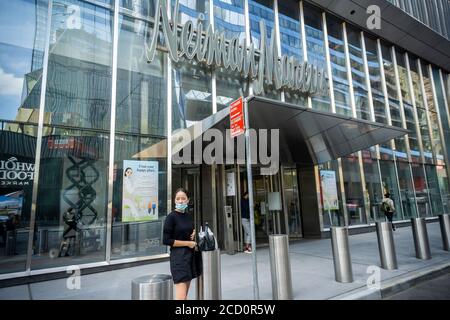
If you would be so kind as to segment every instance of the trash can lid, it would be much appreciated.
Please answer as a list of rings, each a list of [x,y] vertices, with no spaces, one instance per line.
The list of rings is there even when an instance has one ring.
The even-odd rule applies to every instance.
[[[163,282],[167,281],[172,280],[172,276],[167,274],[155,274],[151,275],[148,275],[139,277],[133,280],[133,282],[140,283],[154,283]]]

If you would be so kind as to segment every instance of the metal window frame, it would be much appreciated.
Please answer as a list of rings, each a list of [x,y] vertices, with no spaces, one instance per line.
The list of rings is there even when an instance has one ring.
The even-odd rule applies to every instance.
[[[32,194],[32,202],[30,216],[30,222],[28,238],[27,254],[25,268],[25,274],[30,276],[31,270],[31,264],[33,247],[37,204],[37,197],[39,185],[40,163],[43,135],[45,104],[48,69],[50,38],[52,20],[53,0],[49,0],[48,5],[47,19],[44,54],[43,61],[43,72],[42,74],[39,109],[39,117],[38,121],[36,145],[35,158],[35,164]]]

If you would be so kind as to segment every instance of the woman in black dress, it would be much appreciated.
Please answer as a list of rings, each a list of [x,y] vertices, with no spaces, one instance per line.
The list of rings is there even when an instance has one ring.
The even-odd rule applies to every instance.
[[[186,300],[191,280],[197,276],[195,267],[194,252],[196,246],[195,237],[195,231],[191,214],[187,210],[189,199],[187,192],[182,187],[175,192],[175,210],[169,214],[166,218],[163,231],[163,244],[170,246],[170,266],[171,272],[175,286],[175,300]]]

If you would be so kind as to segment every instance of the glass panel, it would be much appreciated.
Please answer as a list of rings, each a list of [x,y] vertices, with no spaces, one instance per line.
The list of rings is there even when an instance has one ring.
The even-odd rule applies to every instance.
[[[283,172],[284,176],[283,181],[285,207],[288,215],[289,231],[290,236],[302,237],[302,230],[300,210],[300,206],[298,188],[297,175],[297,171],[294,167],[294,169],[284,169]]]
[[[391,55],[391,46],[384,42],[381,42],[381,47],[383,59],[383,64],[385,76],[387,90],[389,101],[389,108],[391,119],[392,125],[402,128],[403,126],[400,110],[400,103],[398,95],[396,80],[395,75],[395,70]],[[395,139],[395,144],[396,150],[395,152],[397,159],[403,160],[407,160],[405,137]],[[392,159],[389,153],[390,145],[382,144],[381,155],[384,159]]]
[[[439,73],[439,69],[432,67],[432,72],[433,78],[436,94],[437,105],[439,112],[439,114],[443,131],[444,138],[444,142],[446,147],[447,153],[447,162],[450,157],[450,130],[448,114],[448,110],[445,103],[444,96],[445,92],[443,92],[441,79]],[[445,164],[448,165],[448,163]]]
[[[284,1],[278,1],[279,20],[280,30],[281,54],[289,56],[293,56],[299,62],[303,61],[301,30],[299,19],[300,13],[299,2],[292,0],[288,0]],[[306,106],[306,100],[305,96],[292,91],[286,90],[285,93],[285,101],[288,102],[298,104],[302,106]]]
[[[381,217],[383,220],[384,218],[381,214],[380,206],[384,195],[381,194],[382,187],[380,179],[380,175],[377,160],[371,158],[369,152],[363,152],[363,165],[365,178],[366,188],[369,198],[369,205],[370,211],[369,215],[370,219],[370,222],[379,221]]]
[[[446,167],[441,165],[437,165],[436,168],[437,176],[439,187],[442,197],[443,205],[445,214],[446,213],[448,213],[450,209],[450,200],[449,181]]]
[[[348,45],[350,58],[352,77],[353,87],[355,98],[355,102],[357,117],[362,119],[371,120],[370,109],[368,99],[368,95],[366,83],[366,78],[364,68],[364,64],[361,45],[361,33],[355,28],[347,24],[347,31]]]
[[[45,39],[47,25],[48,5],[47,1],[1,1],[0,7],[0,161],[0,273],[8,273],[25,271],[29,232],[35,160],[37,130]],[[37,254],[40,248],[37,242],[32,252]],[[35,237],[39,234],[36,230]]]
[[[427,113],[425,109],[424,100],[418,69],[418,59],[412,57],[409,59],[410,63],[410,69],[415,99],[415,103],[417,112],[419,128],[421,136],[422,143],[425,160],[426,163],[433,163],[433,156],[432,151],[431,140],[428,125]]]
[[[346,63],[343,36],[343,29],[342,22],[329,15],[327,18],[328,42],[329,46],[333,82],[336,113],[352,116],[351,103],[350,104],[349,85],[347,75]]]
[[[394,202],[395,208],[396,208],[393,219],[396,220],[401,220],[403,219],[400,199],[400,195],[398,187],[397,178],[395,170],[395,165],[393,161],[380,161],[380,168],[382,180],[383,194],[389,193],[391,198]]]
[[[382,123],[387,124],[386,115],[386,107],[384,101],[384,95],[382,87],[380,66],[377,47],[377,41],[365,34],[366,53],[368,64],[370,81],[371,85],[372,97],[375,115],[375,120]]]
[[[429,165],[425,165],[428,186],[432,208],[432,212],[434,216],[445,213],[444,211],[439,185],[437,173],[436,166]]]
[[[322,25],[322,13],[314,7],[310,6],[303,2],[304,8],[304,15],[305,27],[307,50],[307,59],[309,63],[326,70],[325,50],[324,41],[324,37]],[[331,111],[329,96],[312,96],[312,108],[325,111]]]
[[[176,63],[172,63],[172,131],[188,127],[212,114],[211,78],[211,73],[208,68],[194,60],[187,61],[185,55]],[[179,20],[184,22],[189,19],[195,22],[199,13],[203,13],[207,17],[209,7],[208,0],[198,0],[194,1],[185,0],[180,5]]]
[[[346,199],[346,203],[348,216],[349,225],[363,224],[366,223],[366,219],[364,202],[364,198],[361,180],[359,163],[357,155],[353,153],[353,155],[342,159],[342,167],[344,179],[344,183]]]
[[[110,113],[111,101],[112,13],[108,10],[83,1],[59,1],[58,5],[53,6],[45,109],[44,134],[42,146],[36,214],[39,239],[43,244],[39,254],[32,257],[32,269],[37,269],[105,260],[105,254],[109,144]],[[71,18],[67,20],[67,11],[73,12]]]
[[[339,169],[338,160],[333,160],[318,166],[319,170],[320,178],[320,188],[321,202],[323,217],[323,224],[324,228],[328,228],[332,226],[345,226],[345,220],[343,214],[344,211],[340,185]],[[325,188],[334,191],[333,181],[332,179],[334,176],[338,198],[338,209],[331,209],[335,206],[332,203],[326,207],[324,202],[328,197],[325,193],[330,191],[323,189]],[[327,175],[323,176],[324,171]],[[326,180],[325,177],[330,177]],[[330,171],[332,172],[325,172]]]
[[[214,0],[214,22],[216,30],[220,31],[224,31],[227,38],[230,39],[235,36],[238,36],[241,42],[245,42],[245,25],[244,4],[244,0],[232,0],[231,2],[228,0]],[[235,72],[231,72],[222,68],[216,68],[216,88],[217,110],[219,111],[229,106],[231,102],[237,99],[238,97],[247,95],[248,85],[248,81]]]
[[[255,48],[259,48],[260,46],[261,33],[259,23],[260,20],[264,20],[266,27],[266,40],[269,44],[271,40],[272,31],[274,28],[274,19],[273,0],[249,0],[250,31],[251,39],[255,46]],[[280,92],[273,87],[266,85],[264,89],[264,96],[266,96],[275,99],[280,99]]]
[[[408,136],[411,155],[411,160],[414,162],[419,162],[420,154],[416,128],[412,103],[411,93],[409,88],[407,71],[406,68],[405,55],[396,49],[397,60],[398,66],[399,78],[402,95],[405,118],[407,129],[411,131]]]
[[[166,111],[167,81],[163,53],[158,50],[152,63],[148,63],[144,55],[144,44],[151,36],[148,32],[151,24],[126,16],[119,16],[117,100],[115,150],[112,221],[111,259],[152,255],[167,252],[161,241],[162,222],[167,213],[167,140],[167,115]]]
[[[414,162],[411,166],[416,196],[417,205],[418,209],[419,217],[427,217],[431,216],[431,211],[429,199],[429,191],[427,187],[425,176],[424,169],[422,164],[415,164]]]
[[[156,1],[154,0],[149,1],[139,0],[120,0],[120,4],[119,4],[121,9],[125,9],[124,11],[126,12],[131,11],[132,13],[139,14],[144,17],[154,17]],[[111,0],[107,0],[105,1],[109,1]],[[171,1],[174,2],[173,0]],[[180,3],[182,2],[181,0]]]
[[[412,217],[417,217],[417,213],[414,195],[413,185],[409,163],[398,161],[397,160],[398,181],[400,186],[400,190],[404,215],[403,219],[408,219]]]

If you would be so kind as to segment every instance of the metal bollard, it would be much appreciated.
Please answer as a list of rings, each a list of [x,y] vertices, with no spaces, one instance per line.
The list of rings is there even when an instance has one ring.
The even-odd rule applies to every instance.
[[[376,227],[378,244],[381,263],[381,267],[384,269],[391,270],[398,269],[395,247],[394,243],[392,227],[392,222],[376,222]]]
[[[411,222],[412,226],[414,242],[416,254],[416,258],[426,260],[431,259],[431,255],[428,237],[426,225],[425,218],[411,218]]]
[[[196,295],[197,300],[221,300],[221,270],[220,251],[221,250],[217,249],[212,251],[203,251],[202,254],[202,275],[197,278],[197,286]]]
[[[157,274],[153,275],[149,275],[140,277],[132,280],[132,300],[173,300],[173,288],[174,284],[171,275],[163,274]]]
[[[440,226],[443,244],[443,250],[448,251],[450,251],[450,215],[448,214],[440,214],[442,215],[438,215],[439,219]]]
[[[293,295],[291,269],[289,255],[289,250],[288,235],[278,234],[274,235],[269,235],[269,244],[270,262],[272,286],[272,295],[274,300],[289,300],[293,299]]]
[[[331,235],[332,245],[333,259],[335,274],[335,278],[337,282],[353,282],[353,276],[352,267],[349,248],[348,235],[348,229],[345,227],[331,227]]]

